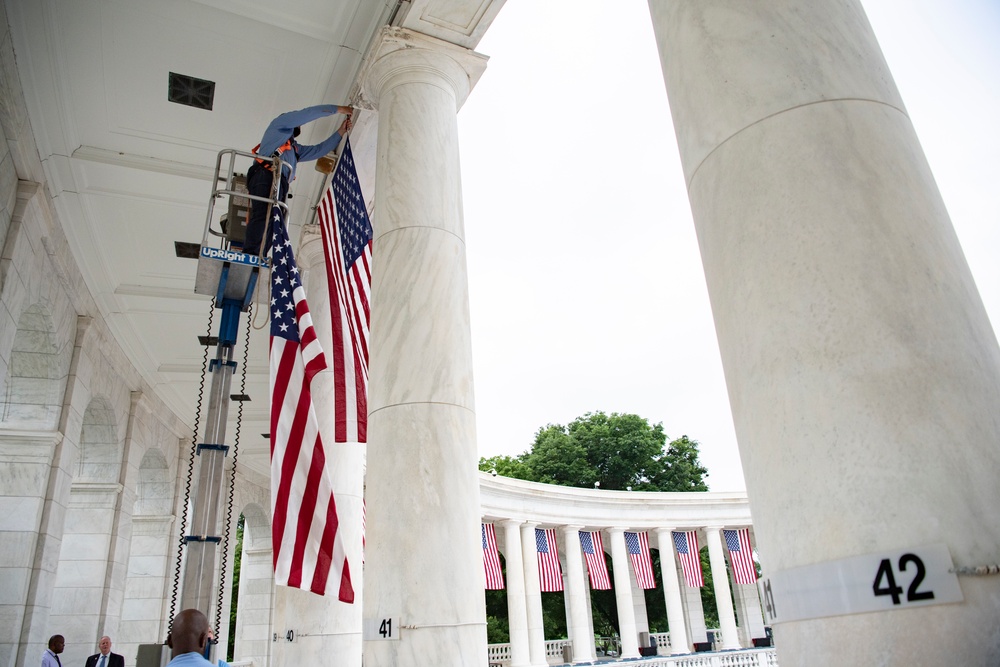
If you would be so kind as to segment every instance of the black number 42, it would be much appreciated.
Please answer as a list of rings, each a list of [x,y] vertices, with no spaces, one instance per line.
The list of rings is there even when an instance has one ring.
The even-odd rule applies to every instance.
[[[918,590],[925,577],[925,567],[923,562],[916,554],[906,553],[899,558],[898,567],[900,574],[907,569],[908,565],[912,563],[915,567],[916,572],[906,592],[906,602],[935,599],[933,591],[922,591]],[[891,597],[894,605],[900,605],[903,588],[897,584],[890,559],[883,559],[878,568],[872,587],[873,592],[875,596],[887,595]]]

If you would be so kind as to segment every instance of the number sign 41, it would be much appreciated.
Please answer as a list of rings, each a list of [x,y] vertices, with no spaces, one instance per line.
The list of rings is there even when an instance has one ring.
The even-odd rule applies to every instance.
[[[949,571],[953,565],[946,545],[931,545],[888,553],[873,554],[825,562],[773,573],[759,581],[768,622],[778,622],[897,609],[909,607],[958,602],[964,600],[956,575]]]
[[[379,618],[363,620],[363,640],[399,640],[399,631],[398,618],[389,616]]]

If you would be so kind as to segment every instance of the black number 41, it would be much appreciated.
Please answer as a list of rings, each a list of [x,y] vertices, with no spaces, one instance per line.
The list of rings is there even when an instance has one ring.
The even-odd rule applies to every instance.
[[[925,577],[925,566],[920,557],[911,553],[906,553],[899,558],[898,567],[900,574],[907,569],[908,565],[912,563],[915,567],[916,572],[906,592],[906,602],[935,599],[933,591],[922,591],[918,590]],[[887,595],[891,597],[894,605],[900,605],[903,588],[897,584],[890,559],[883,559],[880,563],[872,587],[873,592],[875,596]]]

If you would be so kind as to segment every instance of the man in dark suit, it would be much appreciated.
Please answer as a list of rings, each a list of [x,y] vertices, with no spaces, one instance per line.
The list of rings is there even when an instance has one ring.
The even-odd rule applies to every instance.
[[[122,655],[111,652],[112,641],[108,636],[103,636],[99,643],[99,648],[100,652],[87,658],[85,667],[124,667],[124,659]]]

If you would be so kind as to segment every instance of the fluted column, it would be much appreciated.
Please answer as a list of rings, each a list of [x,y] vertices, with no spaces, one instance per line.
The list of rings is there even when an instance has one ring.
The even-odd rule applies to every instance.
[[[717,606],[721,631],[723,636],[723,649],[733,649],[740,648],[736,622],[733,607],[733,599],[730,589],[725,557],[722,546],[721,527],[706,527],[705,530]]]
[[[529,522],[521,525],[521,539],[524,573],[530,663],[534,667],[544,667],[547,663],[545,651],[545,641],[541,602],[541,592],[537,561],[537,551],[535,537],[535,530],[539,524],[534,522]]]
[[[741,2],[648,0],[705,271],[761,555],[768,574],[865,555],[877,556],[933,544],[945,544],[955,567],[994,564],[1000,551],[1000,522],[982,520],[1000,506],[1000,419],[1000,349],[931,170],[859,0]],[[778,626],[782,665],[906,664],[1000,664],[1000,642],[982,640],[996,635],[996,600],[1000,598],[1000,577],[959,578],[964,602],[780,622]]]
[[[622,647],[621,658],[627,658],[639,657],[638,642],[629,572],[631,567],[624,538],[624,528],[608,528],[614,574],[614,588],[618,613]]]
[[[486,637],[471,342],[456,114],[485,66],[484,56],[404,29],[386,28],[377,40],[362,76],[364,95],[379,110],[375,197],[367,475],[368,529],[364,614],[366,620],[396,618],[401,629],[397,640],[365,639],[366,665],[486,665]]]
[[[564,548],[566,560],[566,606],[572,621],[570,639],[573,645],[573,662],[592,662],[596,657],[593,636],[590,632],[586,606],[586,575],[584,570],[580,544],[579,531],[583,526],[571,525],[562,527]]]
[[[275,631],[283,638],[291,630],[298,638],[293,642],[281,641],[274,644],[275,658],[287,664],[323,661],[324,656],[335,655],[347,667],[361,665],[362,556],[361,535],[364,471],[364,445],[356,442],[335,443],[334,381],[330,356],[333,352],[330,295],[321,233],[318,226],[307,226],[302,230],[297,257],[315,330],[329,363],[328,369],[315,375],[312,381],[311,390],[326,458],[326,465],[335,496],[340,532],[343,538],[355,593],[355,603],[347,604],[339,601],[335,591],[325,596],[318,596],[306,591],[280,586],[275,589],[276,606]]]
[[[531,664],[529,645],[525,582],[524,558],[522,550],[521,529],[522,522],[517,520],[505,520],[500,523],[504,529],[507,600],[509,632],[511,648],[511,667],[523,667]]]
[[[687,653],[692,648],[688,645],[686,624],[677,571],[675,548],[672,538],[672,529],[666,528],[656,529],[657,541],[660,558],[661,574],[663,579],[665,604],[670,634],[671,654]]]

